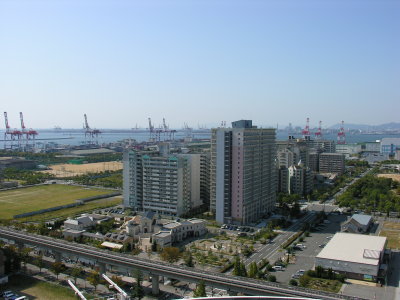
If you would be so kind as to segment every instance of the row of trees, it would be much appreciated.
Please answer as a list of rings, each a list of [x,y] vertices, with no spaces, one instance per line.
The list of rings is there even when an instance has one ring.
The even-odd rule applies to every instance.
[[[59,262],[55,262],[50,264],[50,269],[56,276],[58,281],[58,276],[62,273],[66,273],[73,279],[75,284],[76,284],[78,278],[82,278],[88,281],[94,288],[96,291],[98,284],[104,284],[108,286],[107,282],[101,278],[100,274],[97,270],[93,270],[87,273],[83,268],[79,266],[75,266],[69,269],[63,263]],[[131,290],[131,296],[135,298],[140,299],[144,297],[144,290],[142,286],[142,282],[143,280],[141,272],[139,270],[135,270],[134,272],[136,280]],[[46,265],[42,255],[38,255],[32,262],[38,267],[40,272]],[[115,275],[111,277],[112,281],[122,288],[124,287],[125,283],[123,282],[121,277]]]
[[[39,184],[44,182],[47,180],[55,178],[55,176],[51,174],[47,173],[37,172],[29,170],[21,170],[14,168],[6,168],[3,172],[3,178],[8,179],[21,180],[23,185],[30,185]]]
[[[340,196],[337,199],[340,207],[349,207],[353,209],[361,209],[368,212],[377,211],[388,214],[393,211],[400,212],[400,196],[397,195],[396,189],[399,189],[399,183],[389,178],[381,178],[371,175],[367,175],[356,182],[351,186]]]
[[[276,282],[276,277],[273,275],[268,273],[273,270],[272,265],[270,265],[268,261],[262,261],[260,266],[255,262],[250,263],[250,264],[247,270],[246,267],[243,261],[241,261],[239,257],[236,257],[233,268],[232,274],[236,276],[238,276],[259,279],[267,279],[267,280],[272,282]],[[266,271],[267,272],[263,272],[262,269],[265,265]]]
[[[299,282],[300,286],[304,287],[308,287],[309,283],[311,282],[311,278],[319,278],[333,280],[337,280],[343,283],[345,280],[345,276],[341,274],[334,272],[331,268],[327,269],[326,269],[321,266],[317,266],[314,270],[308,270],[304,275],[299,278]],[[291,280],[289,284],[293,285],[297,285],[297,281],[296,284]]]
[[[49,165],[52,164],[65,163],[69,161],[71,157],[66,157],[62,156],[62,153],[43,153],[21,152],[12,152],[12,155],[16,157],[23,157],[27,159],[36,161],[39,164]],[[122,160],[122,153],[106,153],[104,154],[94,154],[85,156],[85,160],[89,163],[101,162],[118,161]],[[11,152],[4,150],[0,150],[0,157],[9,157]]]
[[[88,174],[71,177],[69,179],[79,184],[85,185],[100,186],[111,188],[122,188],[123,182],[122,173],[122,169],[117,171],[107,171],[96,173],[88,173]]]

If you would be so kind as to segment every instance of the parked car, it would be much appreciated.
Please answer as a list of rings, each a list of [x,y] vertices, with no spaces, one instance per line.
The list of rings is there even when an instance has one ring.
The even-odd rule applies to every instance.
[[[5,291],[2,296],[6,299],[9,298],[13,297],[14,296],[16,295],[11,291]]]
[[[320,248],[324,248],[325,246],[325,244],[320,244],[319,246]]]
[[[273,266],[272,268],[276,271],[283,271],[286,269],[284,267],[280,266]]]

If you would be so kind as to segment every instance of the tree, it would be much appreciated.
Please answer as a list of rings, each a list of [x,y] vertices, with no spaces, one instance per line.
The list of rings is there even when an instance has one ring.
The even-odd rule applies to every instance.
[[[176,247],[165,247],[161,253],[160,255],[161,259],[170,263],[172,263],[178,261],[181,255],[181,254],[178,248]]]
[[[207,297],[205,288],[205,284],[203,280],[200,280],[199,284],[196,287],[193,294],[193,298],[206,297]]]
[[[25,269],[26,267],[26,265],[29,259],[29,255],[32,250],[33,249],[25,247],[21,249],[19,253],[22,263],[23,261],[24,267]]]
[[[45,265],[43,258],[43,255],[38,255],[35,260],[34,262],[39,269],[39,270],[41,274],[41,270]]]
[[[125,284],[121,277],[119,276],[113,275],[111,278],[112,281],[117,285],[122,288]]]
[[[87,279],[91,285],[93,285],[96,291],[98,284],[99,284],[101,279],[100,277],[100,273],[97,271],[91,271],[88,276]]]
[[[73,279],[74,279],[74,283],[76,284],[77,279],[81,274],[83,270],[81,267],[78,267],[76,266],[71,269],[71,273],[70,274]]]
[[[240,276],[247,277],[247,272],[245,264],[242,262],[240,264]]]
[[[323,267],[318,265],[318,266],[315,267],[316,277],[318,278],[322,278],[325,271]]]
[[[249,267],[248,277],[253,278],[257,278],[258,274],[258,268],[256,262],[252,262]]]
[[[139,300],[143,298],[144,296],[144,290],[142,286],[142,275],[140,270],[134,270],[136,281],[132,289],[132,297],[139,299]]]
[[[157,244],[155,240],[153,240],[151,248],[151,251],[156,252],[157,252]]]
[[[55,262],[51,264],[51,271],[56,275],[57,281],[58,279],[58,275],[64,271],[66,270],[66,268],[64,264],[60,262]]]
[[[240,258],[237,256],[236,256],[234,264],[234,268],[232,272],[233,275],[237,276],[241,276],[240,273]]]
[[[188,267],[194,267],[193,257],[192,256],[191,252],[188,252],[186,256],[185,257],[185,265]]]
[[[271,282],[276,282],[276,276],[274,275],[268,275],[267,280]]]

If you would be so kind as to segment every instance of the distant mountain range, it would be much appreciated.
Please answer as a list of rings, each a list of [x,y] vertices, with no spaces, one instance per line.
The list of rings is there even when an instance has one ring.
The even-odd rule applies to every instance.
[[[356,130],[361,130],[365,131],[372,130],[400,130],[400,123],[392,122],[391,123],[387,123],[379,125],[375,125],[355,124],[349,124],[345,123],[344,125],[345,129]],[[341,127],[341,123],[330,126],[329,129],[338,129]]]

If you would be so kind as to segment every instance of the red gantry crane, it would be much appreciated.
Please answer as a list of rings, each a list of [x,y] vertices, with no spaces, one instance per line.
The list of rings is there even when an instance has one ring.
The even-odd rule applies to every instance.
[[[319,121],[319,125],[318,130],[319,131],[315,132],[315,135],[316,139],[321,139],[322,137],[322,121]]]
[[[346,139],[344,125],[344,121],[341,122],[341,127],[337,135],[337,144],[346,144]]]
[[[309,118],[307,118],[306,121],[306,125],[304,129],[302,130],[303,138],[306,139],[307,139],[307,136],[309,139],[311,132],[310,134],[309,123]]]
[[[34,130],[31,128],[27,130],[24,123],[23,114],[24,113],[20,112],[20,116],[21,128],[21,135],[25,135],[25,136],[27,140],[31,139],[35,139],[35,138],[38,134],[39,133],[35,130]]]
[[[7,140],[7,137],[10,137],[10,140],[15,140],[16,138],[19,140],[21,139],[22,133],[22,132],[17,129],[11,129],[11,127],[9,125],[8,119],[7,112],[4,112],[4,114],[6,130],[4,134],[4,139]]]

